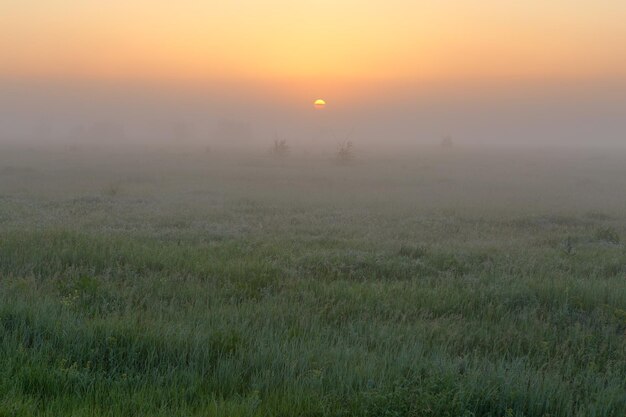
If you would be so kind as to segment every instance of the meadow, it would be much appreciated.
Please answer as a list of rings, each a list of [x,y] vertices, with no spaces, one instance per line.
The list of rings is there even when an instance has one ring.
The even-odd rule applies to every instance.
[[[400,155],[363,153],[345,167],[319,155],[294,154],[279,161],[262,151],[228,155],[194,150],[25,148],[4,146],[0,151],[0,416],[218,416],[524,417],[544,416],[626,416],[626,150],[463,148],[442,149],[425,146]]]

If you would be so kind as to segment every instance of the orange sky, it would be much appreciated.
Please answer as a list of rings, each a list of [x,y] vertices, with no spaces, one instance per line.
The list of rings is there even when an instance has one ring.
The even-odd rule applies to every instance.
[[[622,0],[445,0],[431,1],[405,0],[263,0],[176,0],[5,0],[0,3],[0,76],[88,78],[124,78],[148,80],[175,79],[279,79],[305,83],[311,80],[425,79],[434,80],[484,78],[626,78],[626,2]]]

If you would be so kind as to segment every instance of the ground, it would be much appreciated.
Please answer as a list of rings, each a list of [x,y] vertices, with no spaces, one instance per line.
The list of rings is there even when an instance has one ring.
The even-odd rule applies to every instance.
[[[21,148],[7,147],[0,152],[0,416],[624,416],[626,408],[626,152],[546,149],[416,149],[401,156],[358,153],[353,163],[340,165],[327,158],[296,153],[279,162],[262,152],[234,155],[177,150]]]

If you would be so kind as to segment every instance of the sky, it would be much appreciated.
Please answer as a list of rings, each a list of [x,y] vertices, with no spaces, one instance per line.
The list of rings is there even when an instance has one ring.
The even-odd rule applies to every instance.
[[[625,77],[626,71],[626,2],[619,0],[533,0],[521,1],[499,0],[449,0],[427,1],[405,0],[323,0],[307,1],[279,0],[179,1],[147,0],[3,0],[0,4],[0,60],[2,74],[9,75],[212,79],[217,78],[329,78],[383,79],[414,78],[438,79],[476,77]]]
[[[591,97],[600,107],[622,102],[615,94],[626,82],[626,2],[622,0],[524,0],[447,0],[429,1],[407,0],[263,0],[196,1],[192,0],[1,0],[0,5],[0,82],[16,96],[27,101],[47,89],[69,91],[108,89],[107,85],[142,87],[144,92],[156,89],[162,94],[174,87],[181,94],[202,90],[226,103],[217,117],[225,117],[226,107],[266,111],[277,109],[275,116],[289,106],[309,106],[314,99],[323,98],[344,114],[364,107],[367,114],[401,114],[413,97],[433,101],[448,97],[447,107],[461,95],[489,101],[496,108],[503,94],[509,98],[525,90],[548,91],[542,102],[572,99],[572,93],[580,100]]]

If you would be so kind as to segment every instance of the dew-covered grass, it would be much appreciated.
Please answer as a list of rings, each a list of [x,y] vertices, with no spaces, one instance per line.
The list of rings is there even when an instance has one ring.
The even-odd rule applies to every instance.
[[[626,413],[626,154],[537,153],[501,150],[424,150],[396,158],[358,158],[348,167],[324,159],[294,155],[279,163],[265,154],[220,159],[219,155],[146,152],[31,150],[8,149],[0,154],[0,416],[19,416],[617,416]]]

